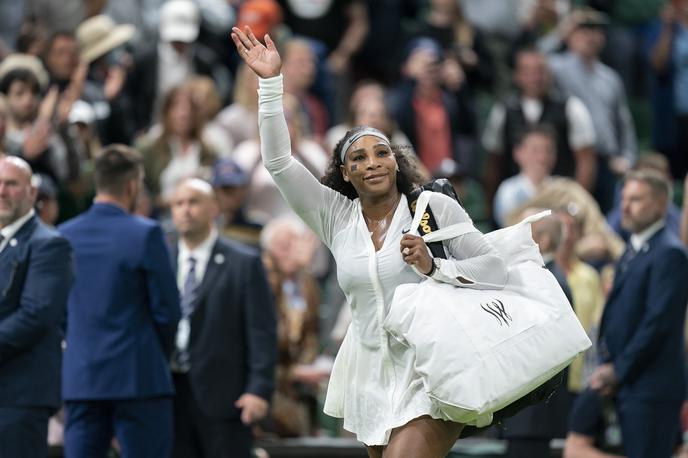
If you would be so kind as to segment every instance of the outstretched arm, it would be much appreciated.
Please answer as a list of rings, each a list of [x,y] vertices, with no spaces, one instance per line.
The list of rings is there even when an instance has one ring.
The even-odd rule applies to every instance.
[[[232,31],[232,38],[240,55],[246,63],[259,77],[259,128],[263,163],[272,176],[286,200],[292,208],[314,231],[328,246],[335,227],[340,227],[334,220],[345,218],[352,205],[350,200],[343,195],[321,184],[302,164],[292,157],[290,139],[282,104],[283,92],[281,70],[281,59],[273,41],[267,34],[264,45],[257,40],[248,26],[242,31],[235,27]]]

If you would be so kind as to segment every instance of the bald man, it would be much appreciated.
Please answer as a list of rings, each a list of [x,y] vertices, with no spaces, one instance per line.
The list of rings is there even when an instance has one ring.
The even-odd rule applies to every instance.
[[[180,182],[171,201],[171,214],[180,240],[172,249],[181,301],[182,314],[172,359],[173,379],[176,387],[174,457],[247,458],[251,456],[251,425],[266,416],[274,387],[274,369],[276,358],[276,318],[271,294],[259,255],[247,246],[219,237],[214,223],[219,211],[213,189],[209,183],[193,178]]]
[[[49,416],[60,406],[60,379],[62,330],[69,287],[72,281],[72,253],[68,242],[57,233],[40,222],[33,210],[37,189],[31,185],[32,170],[24,160],[16,157],[4,156],[0,161],[0,457],[47,457],[47,428]]]

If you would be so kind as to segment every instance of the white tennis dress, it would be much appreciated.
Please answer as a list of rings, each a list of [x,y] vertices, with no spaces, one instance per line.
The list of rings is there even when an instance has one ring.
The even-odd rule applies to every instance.
[[[359,199],[352,200],[318,182],[305,167],[292,157],[288,132],[282,106],[282,75],[259,81],[259,125],[263,162],[291,207],[318,236],[331,251],[336,261],[338,281],[352,309],[352,321],[335,361],[329,384],[324,410],[327,415],[344,418],[344,428],[356,434],[358,439],[368,445],[386,445],[392,429],[424,414],[439,419],[448,419],[424,392],[422,380],[414,370],[414,356],[383,330],[381,325],[388,311],[396,286],[405,283],[419,282],[423,279],[401,259],[400,242],[404,231],[409,231],[412,218],[406,198],[402,196],[394,214],[382,248],[376,252],[363,216]],[[441,260],[440,268],[433,278],[460,286],[481,289],[501,289],[507,280],[507,270],[496,250],[478,233],[470,233],[444,243],[451,260]],[[433,193],[429,204],[439,227],[471,221],[468,215],[456,201],[440,193]],[[471,280],[471,285],[461,284],[455,279],[459,276]]]

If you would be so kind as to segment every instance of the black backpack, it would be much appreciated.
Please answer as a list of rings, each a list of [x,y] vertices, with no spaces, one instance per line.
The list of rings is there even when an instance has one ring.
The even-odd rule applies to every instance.
[[[550,399],[555,392],[562,384],[566,370],[566,368],[526,395],[509,405],[499,410],[493,414],[493,420],[491,424],[481,428],[473,426],[464,426],[460,438],[472,436],[494,425],[499,425],[506,419],[516,414],[525,408]],[[417,200],[421,193],[427,190],[444,194],[452,198],[462,205],[460,198],[448,179],[440,178],[429,182],[414,190],[408,197],[408,204],[411,215],[415,214]],[[426,208],[427,218],[423,218],[424,222],[418,228],[418,234],[431,233],[439,228],[429,206]],[[433,257],[446,258],[442,241],[427,243]]]

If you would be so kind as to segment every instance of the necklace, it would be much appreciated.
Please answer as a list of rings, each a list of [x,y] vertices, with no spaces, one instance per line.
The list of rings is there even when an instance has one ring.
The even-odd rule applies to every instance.
[[[375,231],[380,230],[386,232],[387,219],[394,211],[398,205],[398,200],[397,203],[391,207],[389,211],[380,219],[375,219],[369,218],[362,209],[361,211],[365,220],[371,236]]]

